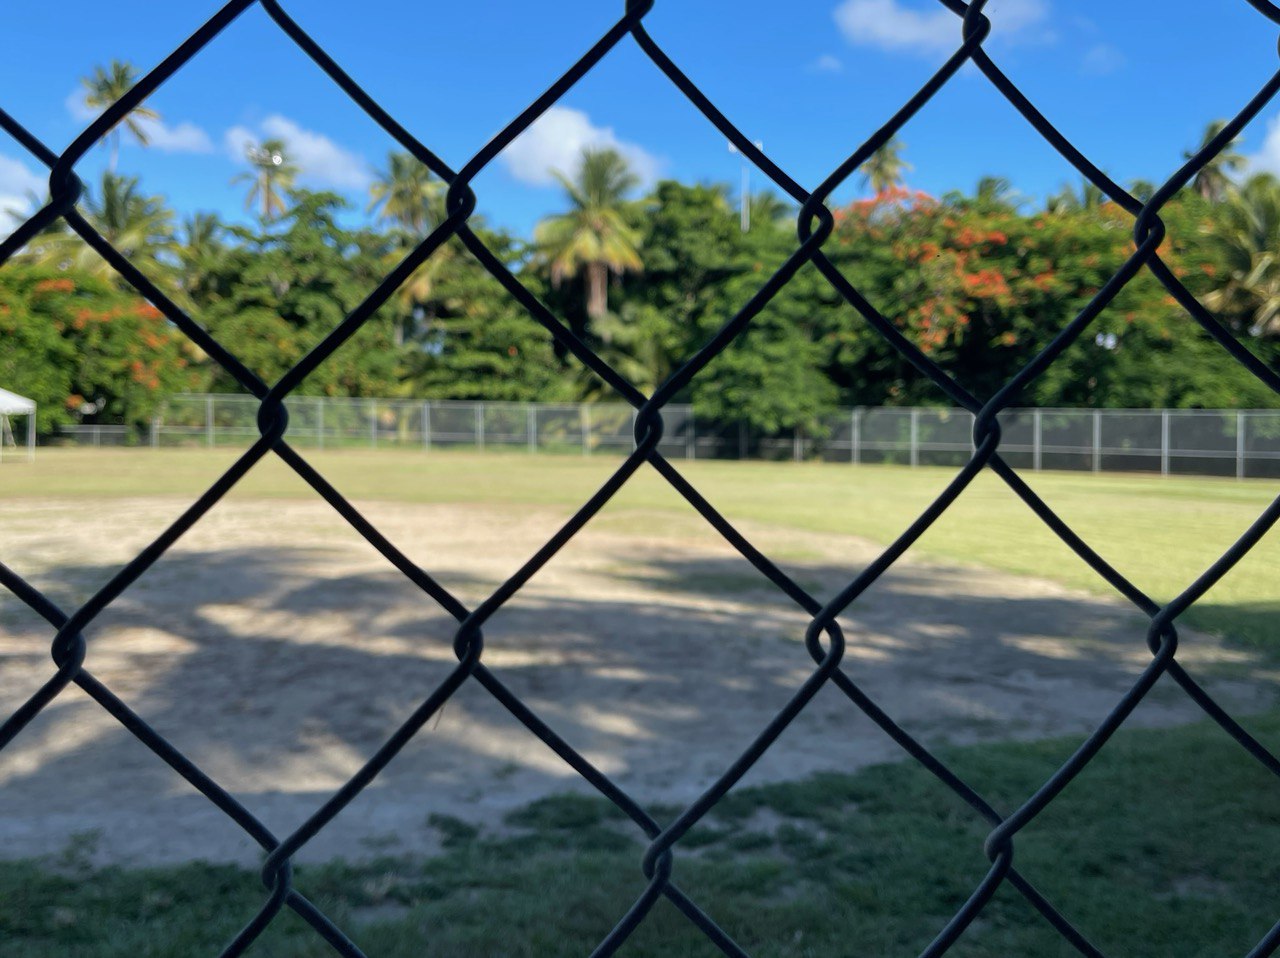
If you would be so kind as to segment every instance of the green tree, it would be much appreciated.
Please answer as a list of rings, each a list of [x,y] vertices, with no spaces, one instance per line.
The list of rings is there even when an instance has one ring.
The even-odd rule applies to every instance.
[[[617,312],[592,325],[592,341],[607,360],[630,381],[647,393],[664,381],[750,299],[795,248],[795,237],[786,229],[756,229],[741,233],[725,186],[662,181],[641,203],[637,216],[645,252],[645,271],[642,279],[624,283]],[[823,298],[824,283],[811,269],[796,277],[764,312],[753,319],[743,336],[698,376],[680,400],[693,402],[697,414],[727,422],[747,422],[757,431],[771,433],[796,427],[816,428],[837,397],[823,369],[824,348],[818,340],[817,329],[835,294]]]
[[[82,78],[82,84],[86,90],[84,101],[86,106],[103,112],[124,97],[136,85],[137,75],[133,66],[125,61],[112,60],[108,67],[96,66],[91,76]],[[120,125],[124,126],[142,146],[148,146],[151,138],[141,120],[159,121],[160,115],[154,110],[141,104],[136,107],[108,134],[107,141],[111,147],[109,171],[114,173],[117,167],[121,132]]]
[[[495,279],[474,260],[457,252],[437,277],[430,297],[423,305],[417,336],[405,346],[406,384],[414,394],[434,399],[482,399],[498,401],[562,401],[575,398],[571,378],[554,350],[551,335],[508,296]],[[485,231],[478,233],[490,249],[513,267],[519,252],[509,236]]]
[[[445,184],[434,175],[427,166],[407,152],[393,152],[388,155],[388,167],[379,173],[370,187],[369,211],[378,213],[380,218],[418,236],[422,236],[445,218],[444,200],[446,191]]]
[[[248,182],[250,186],[246,199],[245,208],[250,209],[260,202],[264,222],[285,214],[285,197],[293,188],[299,170],[288,158],[287,147],[283,139],[266,139],[260,144],[247,144],[245,154],[252,170],[232,178],[232,183]]]
[[[999,211],[1006,211],[1017,208],[1018,194],[1009,178],[988,175],[980,178],[975,189],[974,200],[979,207],[990,210]]]
[[[895,135],[861,165],[860,171],[863,175],[864,185],[868,185],[876,196],[883,196],[902,186],[905,173],[913,167],[903,159],[904,143]]]
[[[1055,214],[1073,213],[1098,209],[1108,202],[1107,196],[1098,186],[1088,179],[1082,179],[1078,190],[1069,184],[1065,184],[1059,192],[1048,197],[1046,201],[1046,211]]]
[[[12,262],[0,271],[0,335],[6,346],[0,353],[0,380],[39,402],[39,428],[47,432],[58,424],[78,420],[82,407],[89,405],[97,422],[120,422],[140,426],[148,422],[168,394],[191,388],[196,383],[182,336],[148,303],[97,275]]]
[[[1230,174],[1242,171],[1246,165],[1246,158],[1235,149],[1238,139],[1233,139],[1224,149],[1211,158],[1195,176],[1190,185],[1199,196],[1211,203],[1221,203],[1233,188]],[[1184,159],[1190,159],[1224,131],[1227,122],[1216,119],[1206,127],[1200,146],[1195,151],[1184,151]]]
[[[433,175],[427,166],[407,152],[393,152],[388,155],[388,165],[370,187],[369,212],[377,212],[382,221],[391,223],[398,232],[397,243],[388,256],[388,270],[428,233],[430,229],[445,219],[445,184]],[[398,298],[402,316],[396,328],[397,345],[413,338],[414,328],[423,318],[423,305],[430,299],[433,289],[441,274],[456,258],[456,245],[446,244],[434,252],[428,260],[419,266],[400,288]]]
[[[172,287],[175,246],[173,216],[162,197],[143,193],[138,179],[104,172],[99,189],[88,193],[85,203],[85,217],[104,238],[146,276],[163,288]],[[61,227],[47,231],[33,241],[28,251],[36,261],[50,267],[84,273],[123,283],[112,267],[76,234]]]
[[[1157,190],[1156,184],[1151,181],[1140,178],[1131,181],[1128,188],[1129,193],[1136,199],[1145,204],[1154,196]]]
[[[586,314],[592,321],[603,317],[608,309],[608,281],[610,273],[619,276],[626,272],[639,272],[642,268],[639,233],[627,221],[626,198],[640,183],[623,156],[613,149],[585,149],[579,171],[572,180],[557,171],[552,172],[564,188],[570,203],[569,212],[542,221],[535,229],[535,245],[554,285],[583,273],[586,279]]]
[[[749,204],[749,218],[751,226],[777,229],[791,226],[796,215],[796,207],[773,192],[766,190],[751,193]]]
[[[262,223],[259,229],[230,228],[231,243],[212,265],[208,282],[221,293],[204,307],[201,315],[211,332],[264,380],[276,381],[346,317],[376,285],[383,275],[389,238],[371,232],[345,230],[336,219],[347,203],[335,194],[294,191],[293,204],[277,224]],[[341,349],[318,368],[300,387],[303,393],[343,396],[384,396],[394,393],[399,382],[399,356],[393,344],[394,311],[385,306]],[[219,389],[237,388],[222,371],[212,370],[214,386]]]
[[[1205,304],[1236,329],[1256,335],[1274,335],[1280,329],[1280,182],[1268,173],[1252,176],[1230,199],[1216,206],[1204,230],[1207,245],[1221,265],[1212,290],[1204,298]]]
[[[660,182],[632,213],[641,246],[645,251],[645,271],[641,279],[623,285],[618,313],[592,323],[588,333],[590,342],[613,367],[644,392],[651,392],[696,350],[700,329],[726,318],[725,283],[729,278],[750,268],[745,251],[748,237],[782,232],[756,229],[746,236],[740,231],[726,185],[689,185],[667,180]],[[580,380],[584,398],[604,398],[611,394],[593,375],[584,371]]]
[[[182,241],[177,247],[177,256],[180,268],[181,285],[190,303],[198,305],[207,303],[218,293],[212,284],[214,277],[219,274],[219,262],[226,252],[226,244],[224,240],[225,227],[215,213],[194,213],[184,221],[182,229]]]

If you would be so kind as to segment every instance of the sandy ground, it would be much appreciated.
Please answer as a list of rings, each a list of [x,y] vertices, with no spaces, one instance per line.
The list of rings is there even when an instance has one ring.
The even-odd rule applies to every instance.
[[[287,834],[344,782],[451,669],[453,622],[319,502],[232,501],[222,504],[89,628],[88,668],[278,833]],[[487,626],[484,662],[543,719],[641,802],[689,801],[733,761],[813,668],[801,642],[806,618],[713,535],[668,515],[604,514]],[[928,745],[1085,733],[1109,710],[1147,660],[1143,619],[1117,602],[1100,601],[1044,581],[906,560],[846,614],[847,668],[879,703]],[[0,855],[57,856],[71,844],[102,862],[253,861],[258,850],[239,830],[74,686],[0,754]],[[303,850],[303,859],[426,851],[439,847],[431,815],[449,815],[493,826],[505,811],[547,794],[584,787],[575,774],[474,682],[469,682],[350,809]],[[102,503],[57,501],[0,502],[0,557],[69,609],[102,583],[182,509],[183,500],[153,498]],[[368,516],[468,605],[476,604],[545,540],[563,517],[551,511],[369,503]],[[835,689],[825,688],[746,781],[791,779],[819,770],[844,771],[901,756],[895,745]],[[866,541],[747,525],[747,531],[809,589],[825,599],[877,552]],[[0,598],[0,711],[9,714],[50,674],[49,629],[7,594]],[[1186,634],[1184,661],[1214,674],[1210,688],[1241,715],[1275,704],[1275,677],[1207,637]],[[1164,725],[1198,718],[1197,710],[1168,682],[1135,715],[1135,724]]]

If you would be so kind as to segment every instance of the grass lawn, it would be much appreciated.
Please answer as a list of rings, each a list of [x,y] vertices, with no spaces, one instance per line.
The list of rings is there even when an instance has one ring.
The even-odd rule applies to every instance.
[[[1280,811],[1275,780],[1208,724],[1154,732],[1121,732],[1089,770],[1016,840],[1018,867],[1108,955],[1202,958],[1245,954],[1280,917]],[[749,951],[760,958],[918,954],[982,877],[984,824],[917,765],[902,763],[734,793],[678,846],[675,879]],[[642,889],[634,829],[601,800],[565,797],[544,800],[510,815],[502,828],[484,833],[450,819],[434,823],[446,837],[446,851],[428,860],[298,867],[296,884],[337,920],[369,954],[390,958],[551,958],[587,955]],[[198,863],[164,870],[87,872],[73,843],[60,863],[0,866],[0,952],[13,958],[186,958],[215,954],[264,899],[256,874]],[[1072,741],[951,749],[944,757],[1005,810],[1023,798],[1070,752]],[[967,958],[1075,956],[1014,891],[1004,889],[952,953]],[[675,910],[662,902],[621,953],[632,957],[693,958],[716,953]],[[332,954],[301,922],[288,913],[275,922],[252,953],[284,958]],[[1280,713],[1252,722],[1265,741],[1280,736]]]
[[[1075,473],[1027,474],[1032,486],[1104,557],[1158,601],[1171,599],[1211,563],[1259,515],[1280,489],[1270,482]],[[883,544],[893,540],[943,487],[955,470],[809,463],[693,462],[676,465],[730,520],[857,535]],[[382,450],[308,453],[309,460],[351,499],[502,504],[552,508],[568,513],[600,485],[617,459]],[[917,554],[1047,578],[1074,587],[1106,594],[1109,588],[1049,532],[995,476],[984,473],[917,546]],[[0,469],[0,497],[195,495],[232,461],[233,450],[87,450],[42,449],[34,465],[14,464]],[[1250,645],[1280,649],[1276,624],[1280,619],[1280,536],[1270,535],[1184,618],[1189,624]],[[702,535],[702,521],[648,468],[635,477],[600,518],[616,530],[648,531],[657,523]],[[309,495],[309,489],[273,458],[258,467],[234,494],[260,497]]]
[[[1122,731],[1081,777],[1017,841],[1017,865],[1108,955],[1204,958],[1247,953],[1280,916],[1280,809],[1277,782],[1211,724],[1153,731]],[[983,876],[986,824],[912,762],[734,792],[677,847],[676,878],[752,955],[762,956],[918,955]],[[446,849],[433,858],[298,867],[297,885],[336,918],[372,957],[551,958],[587,955],[643,888],[637,832],[600,800],[561,796],[537,802],[480,831],[458,820],[435,819]],[[197,863],[159,870],[89,869],[86,839],[73,838],[61,860],[0,864],[0,954],[17,958],[174,958],[215,954],[264,899],[255,873]],[[1035,488],[1100,552],[1159,600],[1168,599],[1198,574],[1263,510],[1277,490],[1262,482],[1047,473],[1030,477]],[[749,524],[850,534],[887,544],[953,475],[949,470],[840,465],[697,462],[678,466],[731,519]],[[601,483],[616,459],[363,451],[311,453],[312,462],[351,499],[520,506],[569,513]],[[142,495],[193,497],[231,462],[232,451],[42,450],[36,464],[0,468],[0,499],[70,497],[79,502]],[[1098,592],[1107,591],[994,477],[983,475],[917,548],[924,556],[1030,574]],[[1273,623],[1280,608],[1280,541],[1273,535],[1186,617],[1195,625],[1280,652]],[[949,749],[943,756],[998,807],[1008,811],[1026,798],[1068,756],[1078,739]],[[1004,889],[953,952],[959,958],[1076,955],[1015,892]],[[658,476],[645,470],[599,518],[617,532],[709,534]],[[718,953],[664,902],[624,948],[623,955],[701,958]],[[252,954],[304,958],[332,953],[298,919],[286,914],[273,925]],[[310,494],[283,466],[269,460],[234,491],[237,496],[292,497]],[[1280,712],[1246,723],[1267,744],[1280,740]]]

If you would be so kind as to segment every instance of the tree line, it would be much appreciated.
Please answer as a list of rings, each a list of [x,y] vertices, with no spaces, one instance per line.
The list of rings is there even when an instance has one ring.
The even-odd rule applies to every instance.
[[[857,290],[924,353],[978,396],[990,395],[1054,337],[1117,270],[1132,250],[1132,218],[1088,182],[1035,203],[1018,197],[1008,180],[986,177],[971,191],[932,197],[907,188],[902,144],[895,139],[863,166],[867,197],[835,210],[836,226],[823,250]],[[445,185],[409,154],[391,153],[366,198],[376,225],[352,227],[349,198],[300,188],[288,142],[273,139],[247,146],[244,182],[252,225],[230,224],[207,212],[180,218],[135,178],[116,172],[119,133],[107,139],[112,162],[82,204],[85,216],[118,250],[265,380],[276,379],[335,327],[444,216]],[[584,151],[578,170],[558,174],[565,210],[540,222],[530,238],[470,221],[480,239],[551,311],[639,389],[653,390],[748,301],[796,248],[795,208],[767,191],[752,196],[748,230],[726,186],[665,180],[644,191],[622,155],[603,149]],[[73,421],[144,423],[168,393],[237,390],[237,385],[65,227],[54,225],[0,272],[0,384],[40,401],[42,430]],[[419,268],[388,303],[299,389],[307,394],[495,400],[588,401],[610,397],[607,388],[549,336],[458,241],[450,240]],[[807,265],[680,397],[708,419],[744,420],[762,432],[818,427],[823,416],[839,406],[937,404],[947,400],[811,267]],[[1276,398],[1205,335],[1150,274],[1133,280],[1079,341],[1018,399],[1024,405],[1128,407],[1253,407],[1278,405]],[[1265,362],[1280,359],[1280,182],[1265,173],[1242,178],[1244,159],[1229,147],[1161,213],[1169,229],[1161,254],[1187,286]],[[128,64],[114,63],[86,80],[86,103],[103,108],[125,94],[136,78]],[[145,106],[118,127],[145,143]],[[1145,200],[1154,187],[1136,182],[1130,192]]]

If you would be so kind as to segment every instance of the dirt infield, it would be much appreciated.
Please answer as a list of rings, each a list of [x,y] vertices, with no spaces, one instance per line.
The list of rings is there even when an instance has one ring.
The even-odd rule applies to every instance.
[[[453,622],[319,502],[234,500],[222,504],[89,629],[88,668],[281,835],[289,831],[347,779],[451,668]],[[694,519],[634,513],[601,515],[486,627],[485,661],[534,711],[642,802],[690,800],[732,761],[812,670],[801,640],[807,618]],[[928,744],[1084,733],[1108,711],[1147,659],[1144,620],[1124,607],[1029,578],[906,560],[846,615],[847,668],[879,703]],[[256,846],[78,690],[72,687],[0,755],[0,847],[5,857],[56,856],[72,842],[101,861],[254,860]],[[468,683],[358,801],[304,850],[302,858],[359,857],[436,848],[440,837],[431,816],[446,815],[494,826],[503,812],[542,795],[585,786],[477,684]],[[41,500],[0,503],[0,539],[5,560],[68,608],[88,595],[184,508],[181,498],[110,501]],[[364,508],[375,523],[470,606],[478,602],[547,538],[562,517],[550,510],[373,503]],[[819,770],[848,770],[901,755],[837,690],[827,688],[747,779],[789,779]],[[746,524],[751,535],[811,591],[828,597],[878,551],[864,540]],[[7,595],[0,599],[0,709],[7,715],[49,675],[49,629]],[[1213,666],[1212,690],[1237,714],[1272,705],[1271,685],[1242,678],[1247,656],[1202,636],[1185,635],[1185,662]],[[1159,689],[1134,720],[1152,726],[1194,719],[1195,709],[1173,689]]]

